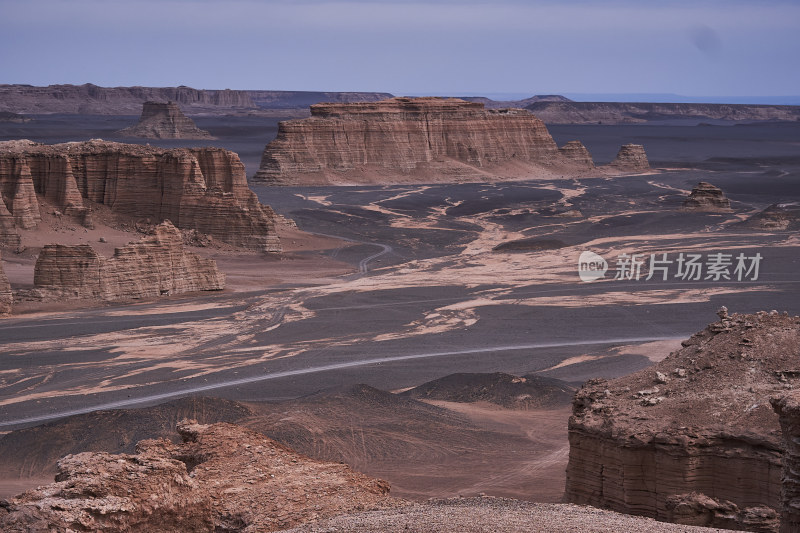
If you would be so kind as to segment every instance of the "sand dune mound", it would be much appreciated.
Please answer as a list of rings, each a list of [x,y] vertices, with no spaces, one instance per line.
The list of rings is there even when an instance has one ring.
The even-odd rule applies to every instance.
[[[424,384],[404,392],[401,394],[412,398],[462,402],[488,402],[507,407],[520,409],[550,407],[568,405],[572,400],[574,389],[569,385],[561,380],[534,375],[528,375],[521,377],[503,373],[456,373]]]

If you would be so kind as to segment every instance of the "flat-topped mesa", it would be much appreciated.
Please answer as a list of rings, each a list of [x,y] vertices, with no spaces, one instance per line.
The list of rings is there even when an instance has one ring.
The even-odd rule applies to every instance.
[[[699,182],[692,190],[690,194],[683,202],[683,209],[691,211],[730,211],[731,207],[730,201],[725,195],[721,189],[707,182]]]
[[[483,181],[576,175],[581,175],[594,168],[588,152],[572,144],[560,150],[542,122],[528,111],[517,109],[487,110],[482,103],[453,99],[427,97],[423,98],[393,98],[379,102],[357,103],[328,103],[311,105],[311,118],[280,122],[277,138],[266,146],[256,179],[275,185],[370,184]]]
[[[169,220],[181,229],[192,229],[233,245],[268,252],[277,252],[281,250],[275,227],[275,214],[269,207],[261,204],[248,186],[244,166],[235,153],[220,148],[164,149],[155,147],[93,140],[85,142],[45,145],[24,141],[0,142],[0,193],[6,209],[12,216],[17,228],[28,229],[36,226],[41,219],[37,194],[67,215],[77,215],[86,222],[92,202],[108,206],[114,213],[158,221]],[[4,211],[0,210],[0,229],[3,221]]]
[[[197,127],[191,119],[184,115],[176,103],[171,101],[166,103],[150,101],[143,103],[141,118],[137,124],[116,132],[123,136],[162,139],[213,139],[210,133]]]
[[[699,525],[760,532],[777,532],[782,487],[781,462],[785,460],[778,418],[770,406],[770,399],[798,386],[797,354],[800,349],[800,318],[777,313],[731,314],[723,307],[719,312],[720,319],[682,343],[682,348],[650,368],[613,380],[591,380],[576,393],[569,425],[570,450],[565,496],[569,502],[596,506],[688,525]]]
[[[167,221],[157,226],[153,235],[116,249],[113,257],[106,259],[88,245],[69,246],[59,245],[46,245],[40,253],[35,266],[34,285],[41,297],[47,299],[51,297],[110,300],[148,298],[173,294],[224,289],[224,275],[217,270],[216,262],[183,249],[182,233]]]

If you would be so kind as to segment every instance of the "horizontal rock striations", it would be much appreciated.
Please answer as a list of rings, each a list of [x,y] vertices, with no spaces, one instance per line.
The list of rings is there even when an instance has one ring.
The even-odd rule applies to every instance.
[[[607,166],[629,172],[642,171],[647,171],[651,169],[646,154],[642,145],[634,144],[626,144],[621,146],[614,160]]]
[[[375,103],[343,104],[318,104],[311,106],[311,119],[280,122],[277,138],[265,147],[260,168],[254,178],[273,185],[391,183],[479,181],[548,175],[578,175],[595,168],[587,151],[580,143],[570,143],[560,150],[542,122],[527,111],[517,109],[487,110],[481,103],[439,98],[395,98]]]
[[[261,205],[247,184],[244,166],[235,153],[219,148],[177,149],[167,150],[155,147],[116,143],[94,140],[86,142],[43,145],[25,141],[0,142],[0,194],[17,227],[27,229],[36,226],[41,217],[37,195],[58,208],[65,214],[80,217],[88,226],[92,202],[108,206],[113,212],[158,222],[169,220],[179,228],[196,230],[233,245],[270,252],[280,251],[280,244],[275,229],[275,213],[267,206]],[[0,229],[3,223],[4,211],[0,211]]]
[[[0,260],[0,316],[11,313],[13,302],[13,296],[10,284]]]
[[[143,104],[141,116],[137,124],[117,132],[121,136],[161,139],[213,139],[208,131],[198,128],[192,120],[185,116],[175,102],[156,102],[148,101]]]
[[[684,201],[682,206],[684,210],[697,211],[729,211],[731,207],[730,201],[725,195],[721,189],[707,182],[699,182],[692,190],[690,194]]]
[[[778,419],[770,406],[770,398],[800,384],[796,357],[800,350],[800,317],[789,317],[776,312],[728,316],[724,309],[720,311],[721,320],[683,342],[683,347],[653,367],[612,381],[592,380],[576,393],[569,425],[570,457],[567,471],[566,500],[575,503],[588,504],[680,523],[754,531],[778,531],[777,511],[781,508],[781,459],[783,454]]]
[[[165,222],[156,227],[154,234],[138,241],[116,249],[113,257],[106,259],[88,245],[67,246],[63,245],[46,245],[38,256],[34,273],[34,286],[42,296],[47,297],[111,300],[148,298],[181,293],[224,289],[224,276],[217,268],[215,261],[184,250],[182,233],[169,222]]]
[[[779,105],[730,104],[678,103],[648,103],[549,101],[537,101],[524,106],[548,124],[611,124],[644,123],[655,121],[693,120],[697,121],[716,120],[742,122],[767,121],[800,121],[800,106]]]
[[[793,533],[800,530],[800,393],[792,391],[784,395],[777,396],[771,400],[774,410],[779,416],[779,420],[783,435],[783,443],[784,447],[782,483],[781,533]]]
[[[0,505],[0,530],[7,533],[38,531],[101,531],[108,533],[136,531],[162,533],[179,531],[258,532],[276,531],[314,520],[351,512],[395,506],[388,496],[389,484],[353,471],[346,465],[317,461],[297,453],[264,436],[240,427],[224,423],[205,425],[185,421],[177,426],[183,442],[177,445],[166,439],[140,441],[134,455],[85,452],[67,456],[60,461],[55,483],[26,492]]]

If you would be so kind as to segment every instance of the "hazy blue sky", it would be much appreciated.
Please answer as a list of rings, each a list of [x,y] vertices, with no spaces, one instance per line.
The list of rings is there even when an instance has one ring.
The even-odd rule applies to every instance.
[[[396,94],[443,93],[676,93],[688,95],[787,95],[800,93],[800,2],[775,0],[747,1],[733,0],[601,1],[559,0],[436,1],[237,0],[0,0],[0,83],[131,85],[171,86],[181,84],[201,88],[388,91]]]

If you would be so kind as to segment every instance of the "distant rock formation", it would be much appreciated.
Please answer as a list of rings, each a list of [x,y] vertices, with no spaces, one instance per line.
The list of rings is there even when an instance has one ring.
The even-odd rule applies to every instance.
[[[800,229],[800,203],[796,202],[773,204],[747,220],[746,224],[750,227],[756,229],[770,231],[774,231],[795,230]]]
[[[156,227],[154,234],[138,241],[116,249],[113,258],[107,259],[100,255],[89,245],[69,246],[54,244],[44,246],[36,262],[34,274],[34,285],[38,294],[47,299],[58,298],[72,298],[110,300],[148,298],[190,292],[224,289],[224,276],[217,268],[215,260],[202,258],[194,253],[184,250],[182,233],[167,221]]]
[[[76,85],[65,84],[40,87],[25,85],[0,85],[0,111],[35,114],[61,113],[68,114],[104,114],[131,115],[140,113],[145,101],[175,101],[186,113],[197,113],[223,115],[234,113],[251,113],[263,109],[307,109],[309,105],[321,102],[345,102],[374,101],[393,96],[387,93],[283,91],[255,90],[202,90],[184,86],[174,87],[100,87],[92,84]]]
[[[87,142],[43,145],[27,141],[0,142],[0,198],[6,209],[0,208],[0,228],[8,226],[6,210],[10,213],[17,228],[28,229],[35,227],[41,219],[38,196],[52,204],[66,215],[78,217],[86,226],[91,224],[90,208],[93,202],[107,206],[114,212],[159,222],[169,220],[179,228],[195,230],[236,246],[271,252],[280,251],[280,243],[275,230],[274,211],[260,203],[248,186],[244,166],[235,153],[219,148],[177,149],[167,150],[154,147],[92,140]],[[1,233],[8,233],[8,229],[0,229]]]
[[[800,121],[800,106],[776,105],[680,103],[648,103],[602,102],[546,101],[537,101],[524,106],[547,124],[623,124],[670,120],[693,120],[698,121],[719,120],[737,122],[772,121]]]
[[[2,316],[11,313],[13,302],[13,296],[10,284],[2,265],[2,261],[0,261],[0,316]]]
[[[117,132],[120,136],[162,139],[213,139],[209,132],[198,128],[193,121],[184,115],[176,103],[171,101],[166,103],[149,101],[143,104],[141,117],[136,125],[126,128]]]
[[[630,172],[638,171],[646,171],[651,169],[646,154],[642,145],[634,144],[626,144],[621,146],[614,160],[607,166]]]
[[[429,98],[395,98],[375,103],[345,104],[318,104],[311,106],[311,119],[280,122],[277,138],[266,146],[256,178],[272,185],[301,185],[486,181],[544,176],[582,175],[595,168],[590,156],[581,143],[572,142],[559,149],[542,122],[527,111],[516,109],[486,110],[482,104],[455,99]]]
[[[721,189],[707,182],[699,182],[692,190],[689,196],[683,201],[683,210],[700,211],[708,211],[712,212],[721,211],[728,211],[731,209],[730,200],[726,197]]]
[[[0,111],[0,122],[23,123],[31,121],[31,119],[20,114],[6,111]]]
[[[800,392],[792,391],[775,397],[771,401],[773,408],[778,415],[783,437],[784,454],[783,459],[782,484],[781,533],[794,533],[800,530]]]
[[[569,425],[570,457],[567,471],[566,498],[569,502],[591,505],[685,524],[764,532],[777,531],[781,497],[781,460],[783,452],[778,421],[770,406],[770,399],[800,384],[796,358],[800,347],[800,317],[761,312],[753,315],[728,314],[724,308],[719,311],[720,320],[683,342],[683,348],[652,367],[615,380],[590,380],[577,392]]]
[[[176,445],[167,439],[139,441],[135,455],[86,452],[65,457],[59,463],[55,483],[26,492],[0,505],[0,530],[6,533],[20,533],[34,531],[101,531],[108,533],[139,531],[162,533],[181,531],[267,532],[285,529],[306,522],[350,512],[398,506],[388,497],[389,483],[353,471],[346,465],[313,460],[255,432],[225,422],[206,426],[185,420],[177,426],[183,442]]]

